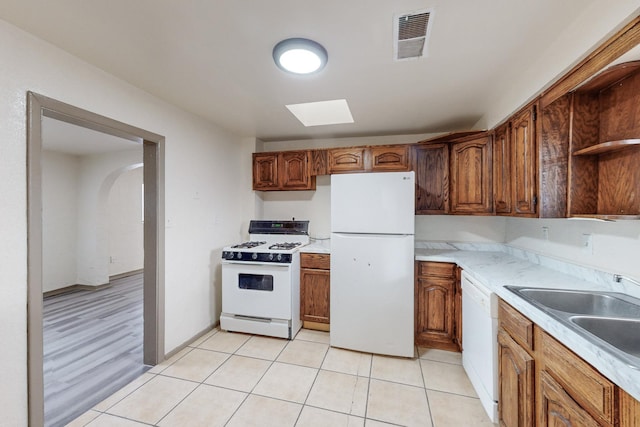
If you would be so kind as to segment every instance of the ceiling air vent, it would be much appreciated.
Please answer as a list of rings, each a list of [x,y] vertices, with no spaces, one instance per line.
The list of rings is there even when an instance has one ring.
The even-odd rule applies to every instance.
[[[394,26],[395,42],[395,60],[401,60],[412,59],[421,57],[425,55],[428,35],[430,31],[429,21],[432,14],[431,10],[425,10],[414,13],[399,15],[395,20]]]

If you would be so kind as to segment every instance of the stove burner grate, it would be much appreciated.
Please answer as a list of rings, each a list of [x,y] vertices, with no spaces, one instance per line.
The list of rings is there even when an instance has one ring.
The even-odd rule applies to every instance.
[[[269,247],[270,250],[290,250],[295,248],[301,245],[301,243],[299,242],[283,242],[279,243],[276,243],[270,246]]]
[[[267,243],[264,241],[247,241],[249,242],[245,242],[232,246],[232,248],[244,249],[248,249],[256,247]]]

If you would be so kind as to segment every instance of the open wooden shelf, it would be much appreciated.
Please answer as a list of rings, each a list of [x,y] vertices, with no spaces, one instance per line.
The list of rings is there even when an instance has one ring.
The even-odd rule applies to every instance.
[[[573,153],[574,156],[587,155],[595,155],[603,153],[611,152],[619,150],[635,145],[640,145],[640,139],[623,139],[625,140],[610,141],[598,144],[578,150]]]
[[[609,87],[614,84],[624,79],[630,75],[636,72],[640,69],[640,61],[632,61],[615,65],[605,70],[586,82],[575,90],[579,93],[598,92]]]

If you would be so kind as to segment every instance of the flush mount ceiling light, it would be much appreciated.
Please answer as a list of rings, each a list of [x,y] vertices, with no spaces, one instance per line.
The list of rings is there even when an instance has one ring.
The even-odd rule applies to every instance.
[[[273,57],[276,64],[282,70],[296,74],[310,74],[321,70],[326,64],[328,60],[328,56],[326,51],[323,46],[311,40],[302,38],[290,38],[280,42],[273,48]]]

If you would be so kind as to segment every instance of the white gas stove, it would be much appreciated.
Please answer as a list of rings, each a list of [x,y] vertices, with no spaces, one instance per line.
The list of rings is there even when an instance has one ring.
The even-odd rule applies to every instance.
[[[309,221],[251,221],[249,230],[250,241],[225,247],[222,254],[222,312],[220,320],[221,330],[250,333],[292,339],[301,327],[300,312],[300,261],[299,248],[309,243],[308,230]]]

